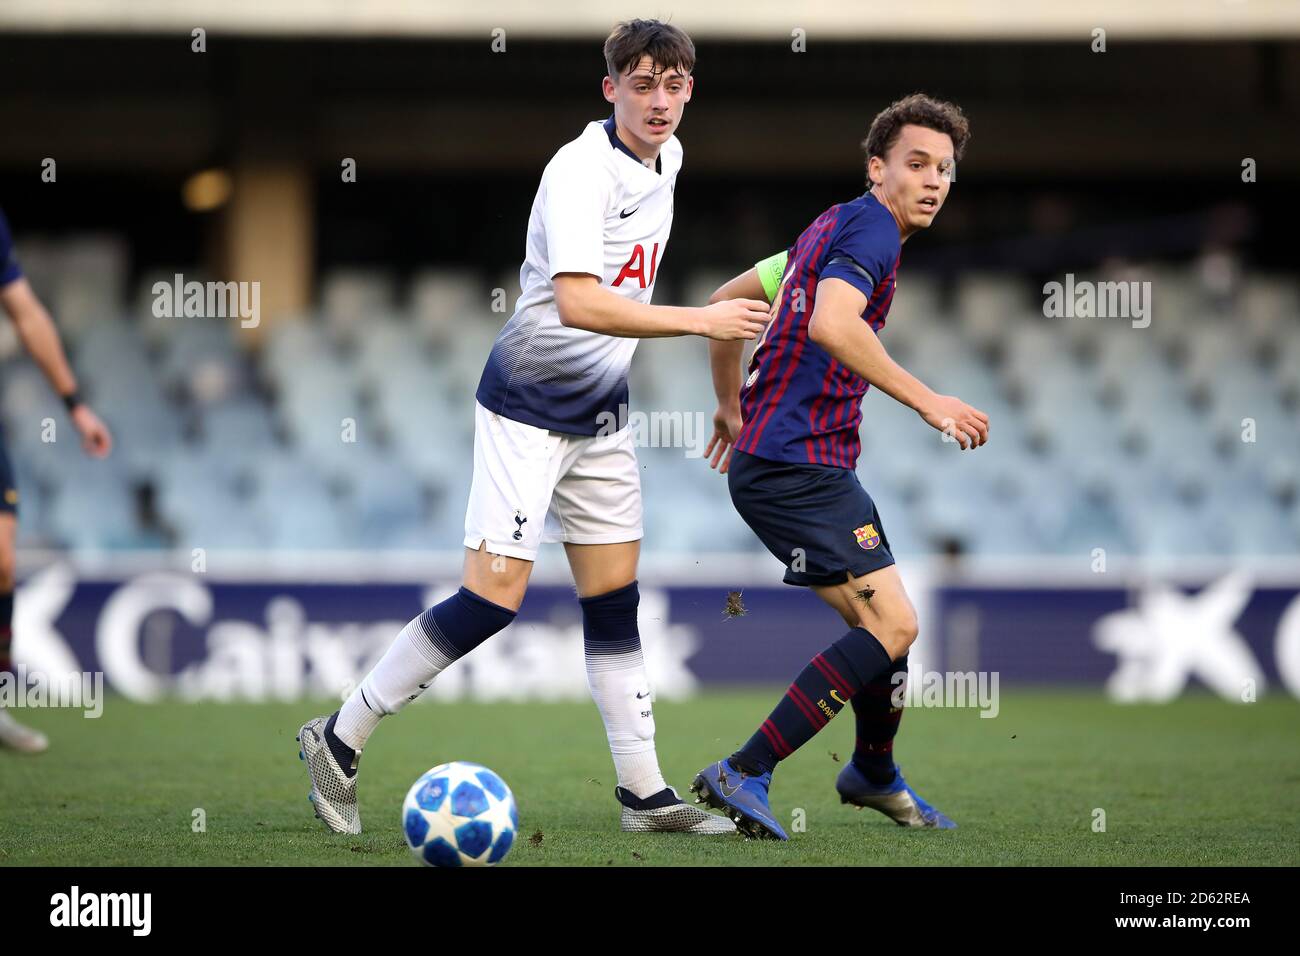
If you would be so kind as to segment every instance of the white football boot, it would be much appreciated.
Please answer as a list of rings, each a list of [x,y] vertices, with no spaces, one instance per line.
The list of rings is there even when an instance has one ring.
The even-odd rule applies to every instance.
[[[312,785],[309,797],[315,808],[315,815],[335,832],[358,834],[362,832],[356,795],[357,773],[349,777],[336,760],[325,739],[325,728],[329,719],[327,715],[309,721],[301,727],[296,738],[300,745],[300,757],[307,765]],[[361,756],[358,750],[351,769],[355,770]]]
[[[48,739],[45,734],[17,722],[4,708],[0,708],[0,745],[22,752],[31,754],[42,753],[48,749]]]
[[[682,801],[675,790],[670,787],[642,800],[620,787],[615,787],[615,794],[621,805],[621,830],[625,832],[658,833],[682,833],[698,835],[733,834],[737,832],[734,823],[725,817],[709,813]]]

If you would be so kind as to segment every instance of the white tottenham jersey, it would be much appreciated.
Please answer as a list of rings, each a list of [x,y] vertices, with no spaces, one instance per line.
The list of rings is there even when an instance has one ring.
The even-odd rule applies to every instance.
[[[607,420],[600,417],[604,411],[616,415],[628,399],[627,374],[638,340],[565,327],[560,323],[552,279],[559,273],[585,273],[597,276],[603,289],[649,304],[672,224],[674,182],[681,166],[682,148],[674,135],[661,148],[657,171],[647,167],[616,138],[613,117],[604,122],[590,122],[579,137],[560,148],[545,168],[530,215],[521,280],[522,291],[514,313],[495,340],[475,396],[485,408],[510,419],[569,434],[595,435]]]

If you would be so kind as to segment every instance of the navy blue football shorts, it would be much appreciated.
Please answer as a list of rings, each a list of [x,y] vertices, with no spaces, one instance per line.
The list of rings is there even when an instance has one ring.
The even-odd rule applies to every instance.
[[[734,507],[771,553],[786,566],[784,583],[798,586],[836,585],[895,563],[876,506],[851,469],[819,465],[776,462],[734,450],[729,467],[728,484]]]

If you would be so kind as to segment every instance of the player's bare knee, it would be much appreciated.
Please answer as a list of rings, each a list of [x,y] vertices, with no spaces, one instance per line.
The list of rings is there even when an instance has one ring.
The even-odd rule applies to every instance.
[[[896,616],[890,619],[887,626],[890,634],[891,644],[902,653],[906,652],[915,641],[919,632],[919,626],[915,614],[910,611]]]
[[[467,575],[462,582],[462,586],[484,600],[516,612],[521,607],[527,588],[527,579],[523,578],[511,582],[501,581],[494,581],[489,578],[477,577]]]
[[[864,620],[860,625],[870,632],[891,656],[895,660],[904,655],[918,636],[919,629],[915,614],[909,610],[904,613],[894,614],[871,621]]]
[[[468,553],[462,580],[463,586],[480,597],[495,604],[517,611],[522,604],[530,576],[532,562],[487,552],[484,545],[479,551]]]

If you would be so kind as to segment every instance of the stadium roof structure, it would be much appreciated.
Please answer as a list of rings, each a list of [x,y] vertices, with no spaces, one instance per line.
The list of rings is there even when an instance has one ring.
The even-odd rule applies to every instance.
[[[813,0],[792,6],[785,0],[720,0],[675,12],[671,5],[652,6],[648,12],[671,20],[699,37],[745,40],[789,38],[801,29],[807,41],[858,39],[1060,39],[1089,36],[1102,28],[1111,39],[1276,38],[1300,36],[1300,4],[1287,0],[1090,0],[1087,4],[1045,3],[1037,0],[916,0],[891,7],[885,17],[874,4]],[[605,35],[612,24],[638,12],[623,0],[569,0],[538,5],[530,0],[487,0],[473,4],[398,0],[203,0],[8,0],[0,6],[0,30],[147,33],[194,29],[256,35],[400,36],[462,38],[505,30],[507,35],[558,37]]]

